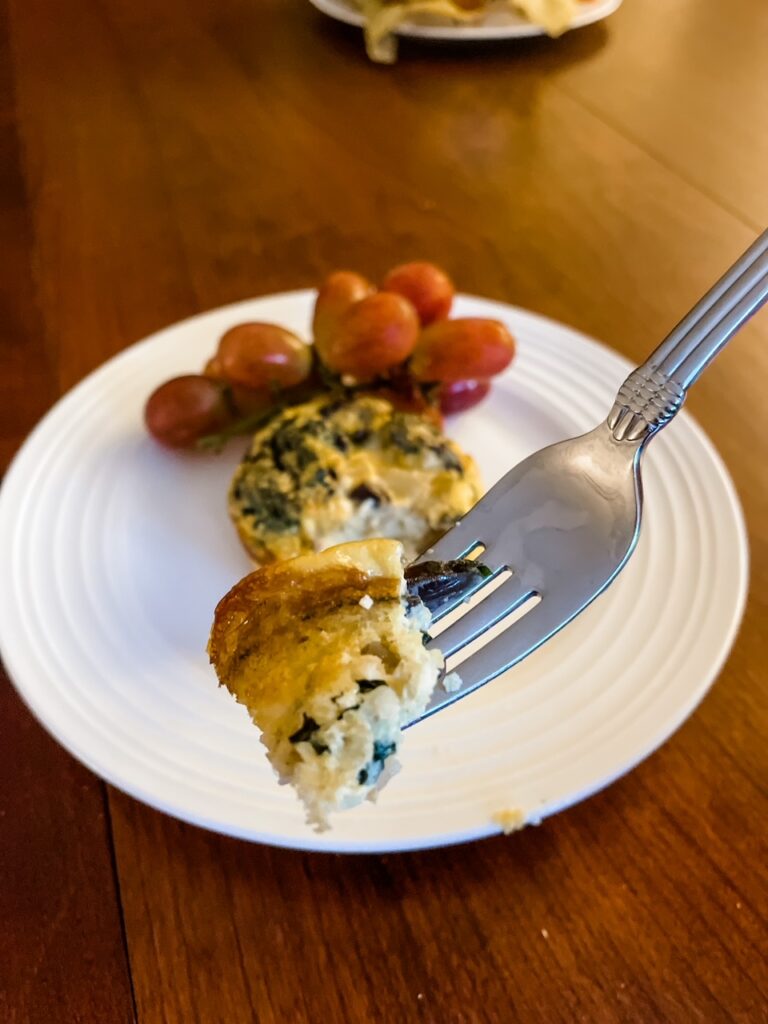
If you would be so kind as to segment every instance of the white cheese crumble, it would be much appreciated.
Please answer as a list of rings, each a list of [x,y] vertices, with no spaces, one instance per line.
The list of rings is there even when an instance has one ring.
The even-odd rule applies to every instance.
[[[369,594],[364,594],[360,599],[358,603],[362,608],[366,610],[370,610],[373,606],[374,602]]]
[[[446,692],[451,693],[458,691],[462,685],[462,680],[458,672],[453,672],[447,673],[442,682],[443,687]]]

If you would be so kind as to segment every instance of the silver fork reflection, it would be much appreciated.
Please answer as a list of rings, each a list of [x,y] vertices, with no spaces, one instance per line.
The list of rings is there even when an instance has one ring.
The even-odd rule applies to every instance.
[[[642,511],[641,458],[649,442],[679,411],[688,389],[716,355],[768,297],[768,231],[763,234],[675,328],[643,365],[633,371],[621,386],[607,420],[585,435],[553,445],[533,454],[505,475],[457,525],[418,559],[446,561],[466,557],[481,546],[480,560],[491,570],[491,579],[509,570],[512,574],[429,643],[450,657],[536,597],[538,604],[458,665],[462,686],[449,693],[439,688],[422,718],[428,716],[491,680],[523,659],[579,614],[620,572],[636,546]],[[470,596],[466,593],[440,607],[436,622]],[[490,581],[480,580],[473,593]]]

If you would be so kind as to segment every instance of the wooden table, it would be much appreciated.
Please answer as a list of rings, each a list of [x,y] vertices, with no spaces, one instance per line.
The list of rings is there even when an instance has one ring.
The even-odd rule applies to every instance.
[[[508,300],[563,320],[639,359],[768,221],[768,6],[761,0],[669,0],[663,5],[631,0],[610,20],[565,37],[469,49],[405,45],[394,69],[367,64],[356,32],[326,21],[303,0],[68,0],[7,0],[2,21],[2,339],[0,451],[3,466],[55,398],[109,356],[152,330],[203,309],[257,294],[308,285],[339,264],[376,274],[405,258],[435,258],[451,269],[462,289]],[[689,403],[730,466],[745,507],[752,544],[752,592],[745,620],[730,660],[704,705],[664,748],[606,792],[524,833],[439,852],[355,858],[288,853],[221,838],[168,819],[104,785],[53,743],[5,684],[0,692],[0,1020],[17,1024],[388,1022],[768,1022],[768,730],[766,596],[768,585],[768,497],[766,490],[768,315],[754,321],[697,386]]]

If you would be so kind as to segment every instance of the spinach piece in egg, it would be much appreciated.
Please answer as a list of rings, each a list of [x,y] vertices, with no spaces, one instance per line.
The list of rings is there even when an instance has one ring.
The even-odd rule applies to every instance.
[[[304,742],[310,742],[316,753],[321,754],[326,752],[330,749],[327,745],[313,738],[315,733],[319,730],[320,726],[313,718],[305,713],[303,713],[303,721],[299,729],[289,736],[289,742],[293,743]]]
[[[413,437],[409,429],[408,420],[401,414],[394,414],[391,419],[387,431],[390,443],[406,454],[418,454],[421,450],[421,445],[418,439]]]
[[[372,759],[365,768],[361,769],[358,773],[357,780],[360,785],[375,783],[380,776],[387,758],[396,752],[397,744],[394,742],[375,741],[373,747],[373,755]]]
[[[275,431],[269,441],[270,448],[275,466],[282,471],[294,473],[303,470],[317,460],[317,455],[305,442],[307,437],[315,435],[322,429],[321,425],[310,421],[300,426],[290,421],[279,426]]]
[[[381,686],[387,685],[384,679],[374,679],[370,680],[366,679],[361,679],[356,682],[361,693],[367,693]]]
[[[275,488],[257,484],[247,479],[240,482],[235,493],[236,500],[241,502],[241,513],[245,516],[252,516],[259,525],[273,532],[285,532],[297,529],[300,523],[299,509],[297,503],[288,496]]]

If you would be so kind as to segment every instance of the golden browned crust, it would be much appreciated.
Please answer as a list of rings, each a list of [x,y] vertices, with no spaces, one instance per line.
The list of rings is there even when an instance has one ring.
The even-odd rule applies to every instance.
[[[356,605],[366,594],[374,600],[400,599],[400,582],[397,578],[371,577],[352,567],[334,566],[320,572],[295,575],[280,570],[291,563],[278,563],[252,573],[233,587],[217,605],[208,649],[210,658],[222,682],[226,685],[230,667],[237,662],[240,652],[246,650],[259,638],[272,637],[279,632],[294,633],[297,620],[306,620],[344,605]]]
[[[346,605],[354,605],[367,595],[374,600],[400,599],[402,589],[401,546],[392,540],[343,545],[324,555],[305,555],[287,562],[274,563],[254,571],[236,584],[219,602],[216,608],[208,649],[210,658],[222,683],[229,685],[230,670],[255,642],[264,642],[279,633],[295,634],[297,623]]]

